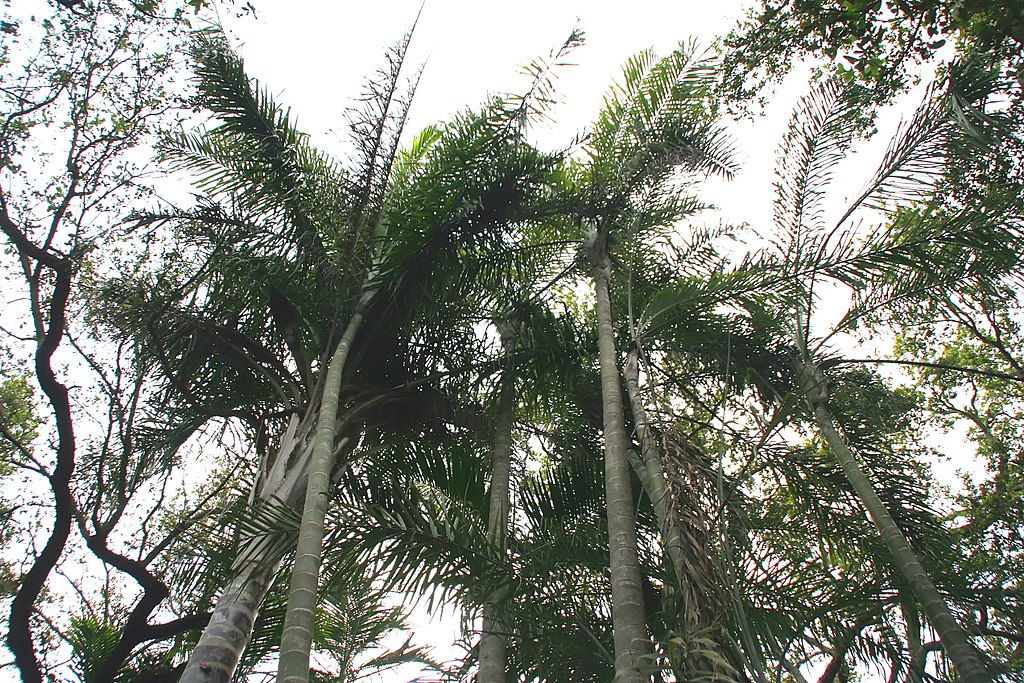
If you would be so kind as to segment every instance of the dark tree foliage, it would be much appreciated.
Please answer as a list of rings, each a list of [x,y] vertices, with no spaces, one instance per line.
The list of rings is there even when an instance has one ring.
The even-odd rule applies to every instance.
[[[725,49],[724,80],[727,96],[743,100],[764,94],[765,87],[780,81],[800,59],[809,56],[827,59],[833,68],[850,80],[857,79],[870,85],[874,101],[885,102],[918,80],[919,66],[936,58],[949,41],[955,42],[958,50],[989,53],[1004,61],[1012,76],[1021,80],[1021,51],[1024,46],[1024,9],[1020,4],[998,0],[965,0],[950,2],[943,0],[826,0],[770,0],[754,7],[743,22],[722,41]]]

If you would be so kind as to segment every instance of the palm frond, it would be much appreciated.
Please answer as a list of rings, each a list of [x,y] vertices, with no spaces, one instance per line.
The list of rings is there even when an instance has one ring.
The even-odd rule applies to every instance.
[[[349,508],[346,521],[335,528],[325,545],[329,553],[347,549],[360,553],[374,568],[379,578],[391,589],[426,596],[430,604],[439,598],[478,601],[482,585],[493,587],[503,584],[506,568],[498,558],[501,554],[487,541],[486,522],[479,513],[459,500],[423,483],[411,483],[404,486],[389,485],[367,489],[358,508]]]
[[[342,261],[346,263],[358,254],[361,241],[372,244],[379,228],[380,216],[394,171],[400,140],[422,71],[414,75],[404,87],[402,78],[405,61],[418,18],[403,37],[385,53],[385,65],[368,81],[362,96],[362,106],[348,110],[349,126],[356,149],[353,172],[352,203],[348,219],[352,229],[345,246],[341,249]]]
[[[844,219],[863,206],[888,211],[894,206],[923,201],[929,197],[937,182],[949,169],[949,163],[955,163],[956,156],[977,154],[1004,133],[1004,123],[999,116],[986,113],[985,106],[995,84],[995,76],[991,70],[969,56],[950,65],[944,75],[930,84],[914,114],[900,125],[884,155],[879,167],[858,198],[849,206]]]
[[[824,227],[821,202],[832,176],[833,169],[842,159],[852,140],[860,101],[859,92],[835,79],[818,82],[809,94],[803,97],[791,116],[787,133],[779,148],[774,213],[775,224],[786,238],[784,250],[794,249],[793,258],[800,253],[808,237],[815,235]]]
[[[213,140],[204,142],[192,136],[179,136],[166,144],[164,155],[177,158],[179,164],[197,168],[209,186],[218,189],[216,181],[225,182],[228,193],[248,181],[263,203],[275,202],[289,219],[289,230],[317,264],[324,260],[323,231],[325,219],[319,212],[325,205],[336,211],[337,204],[348,204],[348,185],[338,164],[310,146],[306,136],[296,128],[288,111],[275,102],[266,89],[248,77],[242,61],[218,34],[202,33],[197,38],[193,51],[199,90],[199,103],[219,118],[220,124],[203,136]],[[323,199],[334,200],[334,204],[324,204]]]
[[[566,60],[569,54],[585,43],[584,32],[577,26],[571,32],[562,45],[553,51],[545,58],[536,59],[521,69],[521,73],[530,79],[530,85],[523,94],[509,95],[506,100],[511,119],[516,121],[523,126],[533,120],[549,120],[548,110],[557,103],[555,86],[558,76],[558,69],[574,65]]]
[[[681,46],[665,58],[657,59],[651,51],[642,52],[629,60],[623,68],[622,82],[612,87],[594,124],[588,147],[597,182],[612,191],[629,193],[649,181],[661,182],[679,169],[701,173],[717,173],[729,178],[736,168],[728,138],[712,120],[709,92],[714,78],[714,61],[706,57],[694,57],[694,46]]]
[[[935,183],[945,171],[950,142],[961,130],[950,106],[956,97],[947,91],[948,84],[936,81],[927,89],[922,102],[909,120],[902,123],[893,137],[875,173],[857,199],[849,207],[847,216],[862,205],[881,210],[889,210],[894,204],[918,202],[927,198]]]

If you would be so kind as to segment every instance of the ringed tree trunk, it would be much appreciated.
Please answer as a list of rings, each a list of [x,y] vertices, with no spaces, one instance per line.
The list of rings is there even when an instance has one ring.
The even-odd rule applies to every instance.
[[[334,461],[338,406],[342,376],[349,352],[363,320],[365,308],[373,293],[366,293],[358,302],[342,337],[328,366],[308,474],[303,512],[299,533],[282,636],[277,681],[281,683],[307,683],[309,679],[309,662],[316,611],[325,517],[330,495],[330,476]]]
[[[242,548],[233,568],[234,576],[217,601],[209,623],[204,630],[182,673],[180,683],[228,683],[233,680],[239,661],[250,640],[258,612],[280,567],[272,548],[265,546],[263,539],[254,539]],[[303,475],[311,456],[313,425],[311,418],[301,421],[294,416],[281,440],[273,466],[259,485],[257,497],[268,504],[284,504],[298,509],[303,491]]]
[[[942,596],[932,581],[863,470],[859,466],[852,451],[837,428],[835,417],[827,406],[828,394],[826,380],[820,368],[810,361],[798,361],[796,370],[800,387],[813,414],[817,426],[886,545],[897,568],[902,574],[914,596],[937,632],[941,643],[963,683],[991,683],[991,678],[964,630],[960,627]],[[806,356],[804,344],[800,343],[799,347]]]
[[[510,508],[510,481],[512,438],[515,408],[515,373],[513,353],[516,342],[516,332],[514,326],[507,321],[498,325],[506,358],[501,378],[501,385],[495,431],[487,538],[502,554],[506,556]],[[479,646],[479,670],[476,679],[477,683],[504,683],[506,679],[507,661],[508,620],[501,613],[507,590],[500,588],[489,596],[483,609],[482,628]]]
[[[242,654],[248,645],[259,609],[277,572],[277,562],[250,564],[244,568],[233,578],[220,597],[210,619],[180,678],[181,683],[228,683],[232,680]]]
[[[648,679],[640,670],[643,657],[649,649],[638,555],[635,511],[631,485],[621,388],[609,291],[611,268],[607,247],[607,234],[599,233],[594,241],[587,246],[587,255],[593,267],[602,394],[605,468],[606,509],[609,539],[613,631],[614,635],[616,683],[640,683]]]
[[[280,568],[280,562],[271,558],[272,549],[264,546],[261,539],[256,539],[242,550],[234,568],[235,575],[218,599],[209,622],[182,673],[179,683],[230,683],[234,678],[237,667],[250,640],[258,612]],[[308,486],[307,472],[311,469],[315,446],[315,424],[311,414],[301,421],[294,417],[282,438],[272,467],[259,487],[258,497],[269,504],[283,504],[298,509]],[[332,359],[331,365],[347,338],[349,348],[362,319],[362,308],[358,306]],[[353,327],[358,315],[359,322]],[[322,403],[320,413],[324,413]]]

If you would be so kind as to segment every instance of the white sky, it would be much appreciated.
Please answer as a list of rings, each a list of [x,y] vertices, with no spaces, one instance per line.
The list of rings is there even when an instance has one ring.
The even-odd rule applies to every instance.
[[[576,0],[521,0],[515,3],[496,3],[477,0],[426,0],[409,55],[409,65],[427,64],[409,126],[410,131],[444,118],[457,109],[479,103],[489,93],[516,89],[518,67],[560,45],[578,23],[587,34],[587,44],[573,54],[578,66],[565,72],[561,94],[572,104],[559,117],[572,128],[582,128],[599,105],[603,91],[627,56],[649,46],[664,53],[693,35],[707,45],[739,17],[741,4],[736,0],[708,3],[685,0],[638,0],[632,3]],[[300,125],[310,131],[322,131],[338,124],[347,99],[358,93],[365,76],[379,63],[384,48],[399,39],[414,20],[420,7],[419,0],[385,0],[376,5],[308,0],[300,3],[264,2],[257,7],[258,21],[224,19],[237,34],[248,69],[266,82],[300,113]]]
[[[513,3],[472,0],[425,0],[407,61],[409,71],[426,64],[405,133],[409,137],[430,123],[447,120],[456,111],[480,104],[489,94],[519,92],[527,81],[519,68],[559,47],[577,24],[586,34],[586,43],[569,56],[574,65],[559,71],[558,95],[562,103],[551,112],[556,123],[534,132],[540,144],[553,148],[567,144],[594,119],[606,91],[627,58],[650,46],[663,55],[685,40],[707,47],[739,21],[750,2],[727,0],[712,3],[689,0],[637,0],[629,4],[599,0],[523,0]],[[286,2],[257,1],[257,19],[223,16],[234,44],[245,59],[247,71],[269,89],[280,104],[290,107],[300,129],[310,134],[314,144],[328,152],[343,154],[346,134],[344,111],[361,92],[366,78],[380,65],[385,49],[403,36],[420,10],[420,0],[384,0],[377,5],[310,0]],[[761,117],[731,125],[743,170],[732,182],[711,179],[701,187],[701,198],[721,209],[705,221],[769,227],[772,211],[775,153],[793,107],[806,88],[805,71],[792,75]],[[847,198],[856,194],[870,174],[887,137],[883,133],[870,147],[873,153],[853,155],[849,168],[839,173],[833,197],[839,214]],[[898,123],[899,113],[880,119],[891,127]]]
[[[688,0],[638,0],[628,6],[620,2],[569,0],[524,0],[513,4],[464,0],[426,0],[406,64],[413,68],[426,63],[407,129],[409,135],[464,108],[477,105],[492,93],[518,92],[526,82],[519,68],[559,47],[577,24],[586,32],[586,43],[571,54],[572,66],[559,71],[558,94],[563,103],[551,113],[557,125],[537,131],[541,143],[553,147],[567,143],[594,118],[606,90],[628,57],[650,46],[663,55],[690,38],[707,47],[742,15],[743,2],[732,0],[711,3]],[[224,18],[251,73],[267,86],[279,101],[291,107],[300,128],[311,134],[315,145],[339,153],[345,133],[343,114],[381,59],[386,47],[400,39],[420,9],[419,0],[386,0],[375,6],[310,0],[299,3],[261,3],[257,8],[257,20]],[[777,115],[740,129],[742,157],[748,170],[752,161],[769,160],[788,116],[789,106],[780,106]],[[759,213],[770,218],[771,182],[769,175],[758,191],[744,191],[743,209],[732,219],[752,221]],[[737,195],[735,186],[710,198],[721,205]]]

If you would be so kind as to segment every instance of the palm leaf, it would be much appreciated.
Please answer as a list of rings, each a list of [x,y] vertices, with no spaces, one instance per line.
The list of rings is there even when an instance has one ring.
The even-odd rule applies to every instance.
[[[791,116],[787,133],[780,146],[774,212],[775,224],[782,232],[790,249],[795,249],[794,257],[800,253],[806,235],[814,235],[824,228],[821,202],[832,176],[833,169],[844,157],[853,137],[855,120],[860,104],[859,92],[833,79],[818,83],[809,94],[803,97]]]

